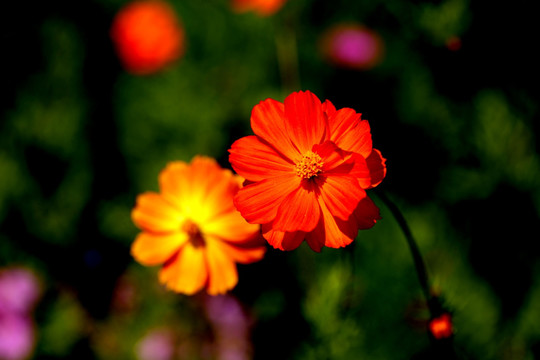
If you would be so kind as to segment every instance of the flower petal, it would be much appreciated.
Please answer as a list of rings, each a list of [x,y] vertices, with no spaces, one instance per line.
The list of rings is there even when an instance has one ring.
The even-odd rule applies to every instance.
[[[322,109],[325,114],[326,112],[327,117],[330,118],[336,111],[336,109],[332,102],[328,101],[330,100],[325,100],[325,101],[322,105]]]
[[[263,236],[267,241],[270,245],[277,249],[288,251],[296,249],[303,241],[307,233],[301,231],[285,232],[273,229],[271,224],[264,224],[262,227]]]
[[[328,129],[328,125],[325,113],[324,114],[320,100],[314,94],[309,91],[303,91],[293,93],[286,98],[284,102],[285,108],[285,115],[289,123],[290,129],[289,133],[291,138],[301,154],[305,154],[306,152],[311,150],[313,145],[323,142]],[[294,157],[290,159],[297,161]]]
[[[182,222],[184,217],[180,210],[174,206],[159,194],[151,192],[141,194],[137,198],[135,208],[132,210],[131,215],[132,219],[136,226],[141,229],[156,233],[161,233],[174,231],[178,230],[179,226]]]
[[[234,203],[242,215],[249,223],[258,224],[269,223],[275,218],[278,211],[278,207],[282,203],[286,196],[300,186],[300,178],[294,175],[270,178],[248,185],[239,190],[234,199]]]
[[[233,260],[220,246],[219,241],[214,241],[211,239],[207,239],[206,246],[206,259],[208,266],[209,274],[209,278],[207,290],[208,294],[212,295],[216,295],[225,293],[237,284],[238,280],[236,265]]]
[[[236,209],[232,211],[228,212],[201,225],[201,230],[204,235],[209,235],[231,242],[238,244],[242,244],[251,240],[259,235],[260,227],[258,224],[251,224],[246,221]]]
[[[257,238],[259,246],[252,247],[238,246],[229,243],[223,242],[218,238],[211,236],[207,236],[206,238],[213,242],[230,258],[235,262],[245,264],[250,263],[261,260],[263,258],[267,248],[266,248],[264,240],[262,237]]]
[[[319,183],[320,192],[320,198],[325,203],[326,207],[331,214],[343,220],[347,220],[356,208],[361,199],[367,196],[365,191],[359,185],[357,179],[351,176],[329,176],[315,180]]]
[[[322,175],[327,176],[350,176],[356,178],[360,187],[365,189],[371,187],[371,174],[365,159],[360,154],[348,152],[341,150],[330,154],[325,158],[324,162]]]
[[[208,271],[206,265],[204,250],[204,246],[194,246],[188,242],[178,253],[178,254],[167,262],[161,270],[159,274],[159,281],[173,291],[190,295],[194,294],[204,287],[208,279]]]
[[[320,208],[317,200],[318,186],[313,181],[307,180],[303,180],[300,187],[289,193],[281,203],[278,210],[275,218],[273,224],[274,229],[287,232],[298,231],[310,232],[316,226],[320,215]]]
[[[290,128],[286,120],[284,110],[284,104],[272,99],[266,99],[253,108],[251,116],[251,126],[254,133],[272,146],[285,157],[294,161],[300,154],[297,148],[291,139]]]
[[[334,168],[338,166],[347,160],[352,156],[352,152],[345,151],[338,147],[334,142],[330,141],[326,141],[321,144],[317,144],[313,145],[312,150],[318,154],[322,159],[324,164],[323,167],[323,171],[327,171]]]
[[[382,157],[382,155],[379,150],[373,149],[372,153],[366,158],[366,162],[370,172],[371,182],[369,188],[373,188],[380,184],[386,175],[386,164],[385,166],[386,159]]]
[[[362,188],[368,188],[371,184],[371,175],[365,159],[359,154],[343,150],[338,147],[331,141],[327,141],[322,144],[313,146],[313,151],[320,155],[323,160],[323,170],[322,175],[330,176],[343,175],[356,177],[358,179],[359,183]]]
[[[374,226],[377,221],[381,219],[380,213],[379,209],[370,198],[366,196],[365,198],[360,201],[357,207],[354,212],[354,217],[356,221],[358,228],[363,230],[368,229]]]
[[[334,217],[326,206],[324,202],[319,199],[322,212],[321,220],[319,222],[316,228],[306,236],[306,240],[309,246],[316,252],[320,252],[322,245],[333,248],[343,247],[351,243],[355,238],[358,232],[358,228],[354,217],[346,221],[341,220]]]
[[[372,141],[369,123],[365,120],[361,120],[361,114],[356,113],[353,109],[347,108],[342,108],[329,117],[328,121],[331,133],[330,140],[336,143],[336,145],[345,150],[355,152],[360,154],[366,158],[372,152]]]
[[[260,181],[267,178],[294,172],[294,164],[289,160],[283,156],[273,148],[256,136],[247,136],[235,141],[229,150],[229,160],[234,170],[241,176],[251,181]]]
[[[189,240],[188,236],[182,232],[177,232],[161,235],[145,232],[141,232],[136,238],[131,248],[131,253],[135,260],[144,265],[150,266],[163,264]]]
[[[169,201],[182,210],[183,214],[188,217],[203,222],[213,217],[220,209],[213,206],[209,206],[207,200],[208,195],[215,191],[216,185],[220,187],[228,187],[230,183],[225,177],[229,171],[229,177],[232,177],[232,172],[221,168],[214,159],[201,156],[194,157],[189,166],[183,162],[175,162],[169,163],[165,169],[161,172],[159,177],[160,189],[164,197]],[[220,200],[216,203],[232,206],[230,202]]]

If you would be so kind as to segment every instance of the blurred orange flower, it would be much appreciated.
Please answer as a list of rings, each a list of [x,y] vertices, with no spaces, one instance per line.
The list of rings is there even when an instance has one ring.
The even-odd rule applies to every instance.
[[[323,246],[338,248],[350,244],[357,235],[358,230],[372,227],[379,218],[379,210],[369,198],[364,190],[377,186],[386,174],[385,160],[379,151],[373,148],[369,124],[350,108],[336,109],[328,99],[324,104],[310,91],[291,93],[283,103],[270,99],[263,101],[254,107],[251,118],[251,127],[256,136],[248,136],[235,141],[230,150],[230,161],[235,171],[247,180],[246,186],[240,190],[235,198],[235,205],[249,223],[262,224],[263,235],[270,244],[278,249],[291,250],[299,246],[304,239],[313,250],[320,251]]]
[[[159,177],[160,193],[149,192],[139,195],[131,216],[134,222],[142,231],[133,242],[131,253],[139,263],[149,266],[164,264],[159,274],[159,281],[174,291],[186,294],[193,294],[205,288],[209,295],[222,294],[233,288],[238,282],[236,263],[250,263],[260,260],[264,255],[266,249],[258,225],[248,224],[234,207],[233,197],[241,187],[242,179],[229,170],[221,168],[212,158],[197,156],[188,164],[180,161],[171,163],[161,172]]]
[[[235,11],[240,12],[245,12],[252,11],[256,13],[261,16],[268,16],[272,15],[280,10],[287,0],[232,0],[232,6]]]
[[[126,70],[137,75],[149,74],[157,71],[180,57],[184,50],[184,32],[172,8],[166,3],[159,0],[142,0],[132,2],[121,9],[114,18],[110,33],[118,55]]]

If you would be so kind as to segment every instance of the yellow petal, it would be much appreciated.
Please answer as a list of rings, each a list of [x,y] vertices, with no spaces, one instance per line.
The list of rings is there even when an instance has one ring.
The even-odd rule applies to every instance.
[[[137,198],[136,205],[131,214],[133,222],[141,229],[156,233],[170,232],[177,231],[184,218],[181,212],[172,204],[159,194],[151,192],[141,194]]]
[[[141,264],[149,266],[157,265],[165,263],[188,240],[188,236],[182,232],[177,232],[165,234],[164,235],[145,232],[141,232],[137,237],[131,247],[131,255]]]
[[[236,265],[231,257],[221,249],[217,241],[213,241],[209,238],[206,244],[206,256],[209,273],[209,278],[207,292],[211,295],[216,295],[225,293],[237,284],[238,280]]]
[[[161,270],[159,274],[159,281],[164,284],[171,290],[188,295],[194,294],[204,287],[208,279],[208,272],[205,260],[204,247],[200,246],[194,247],[189,241],[179,252],[176,257],[170,260]]]
[[[204,234],[213,236],[232,242],[239,244],[251,241],[260,231],[260,226],[256,224],[250,224],[242,217],[238,211],[232,210],[217,217],[201,225],[201,229]]]

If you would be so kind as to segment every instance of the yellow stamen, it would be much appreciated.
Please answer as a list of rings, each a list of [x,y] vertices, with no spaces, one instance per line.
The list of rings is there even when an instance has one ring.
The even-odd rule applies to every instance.
[[[296,175],[305,179],[309,179],[313,177],[318,175],[322,171],[323,163],[321,157],[317,154],[311,151],[309,151],[304,154],[302,159],[296,163],[295,169]]]

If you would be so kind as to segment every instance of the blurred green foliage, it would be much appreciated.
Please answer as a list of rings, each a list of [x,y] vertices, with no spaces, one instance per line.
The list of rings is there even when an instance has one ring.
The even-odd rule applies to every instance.
[[[184,358],[220,358],[202,351],[214,338],[200,298],[169,294],[157,284],[156,270],[139,266],[129,257],[129,247],[137,232],[129,217],[137,193],[157,190],[157,173],[171,160],[189,161],[196,153],[212,156],[228,168],[227,149],[236,138],[250,134],[249,119],[252,106],[269,97],[282,101],[290,91],[307,89],[341,107],[352,107],[370,121],[375,145],[388,160],[388,175],[381,187],[391,194],[407,218],[426,261],[434,290],[454,316],[456,359],[532,359],[540,357],[540,272],[539,263],[540,165],[537,142],[539,113],[537,100],[538,56],[533,54],[535,19],[525,1],[502,6],[462,0],[422,1],[289,1],[279,13],[267,18],[231,12],[228,1],[171,0],[187,34],[185,56],[168,68],[150,76],[135,76],[122,71],[107,33],[113,17],[125,0],[89,0],[76,5],[61,0],[45,4],[9,2],[1,30],[6,55],[1,62],[6,92],[0,103],[0,266],[18,264],[37,269],[46,288],[35,314],[37,341],[34,358],[136,359],[135,345],[151,328],[171,328],[184,346]],[[425,332],[428,315],[409,252],[399,227],[377,196],[371,193],[383,217],[372,230],[361,231],[355,244],[341,250],[325,249],[318,255],[305,246],[284,254],[271,248],[262,263],[239,267],[241,281],[232,294],[241,301],[251,320],[254,359],[433,359],[434,346]],[[322,59],[319,39],[332,24],[358,22],[380,33],[386,45],[384,62],[367,72],[338,69]],[[452,50],[445,46],[450,37],[460,38],[461,48]]]

